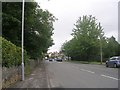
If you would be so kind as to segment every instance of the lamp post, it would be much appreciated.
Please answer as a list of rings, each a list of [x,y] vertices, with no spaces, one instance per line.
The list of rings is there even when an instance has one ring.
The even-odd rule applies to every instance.
[[[102,47],[101,37],[99,37],[100,43],[100,51],[101,63],[102,65],[103,59]]]
[[[23,0],[22,5],[22,81],[24,81],[24,0]]]

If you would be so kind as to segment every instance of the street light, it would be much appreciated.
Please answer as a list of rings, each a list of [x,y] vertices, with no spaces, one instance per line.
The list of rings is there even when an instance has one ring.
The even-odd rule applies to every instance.
[[[24,0],[23,0],[22,7],[22,81],[24,81]]]
[[[102,65],[103,59],[102,47],[101,37],[97,38],[100,40],[100,51],[101,63]]]

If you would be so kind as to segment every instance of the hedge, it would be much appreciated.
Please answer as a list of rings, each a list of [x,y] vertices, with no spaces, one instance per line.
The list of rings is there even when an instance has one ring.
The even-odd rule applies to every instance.
[[[2,67],[8,67],[17,66],[21,65],[22,59],[22,52],[21,54],[22,50],[20,47],[19,47],[15,45],[9,41],[2,37],[0,37],[0,40],[2,40]],[[29,56],[27,54],[26,50],[24,50],[24,59],[25,63],[29,62]]]

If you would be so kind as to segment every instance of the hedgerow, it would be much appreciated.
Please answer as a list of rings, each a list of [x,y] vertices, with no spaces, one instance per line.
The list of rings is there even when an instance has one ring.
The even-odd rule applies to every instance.
[[[0,37],[0,40],[2,40],[2,66],[4,67],[8,67],[17,66],[21,65],[22,59],[22,49],[19,47],[15,45],[9,41],[2,37]],[[24,50],[24,59],[25,63],[29,62],[29,56],[27,54],[26,50]]]

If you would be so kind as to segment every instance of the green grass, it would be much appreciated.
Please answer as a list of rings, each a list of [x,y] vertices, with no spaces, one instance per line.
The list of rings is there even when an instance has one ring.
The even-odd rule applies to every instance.
[[[28,76],[29,76],[31,72],[30,67],[30,65],[28,63],[25,67],[25,75]]]
[[[71,61],[67,61],[70,62],[76,63],[87,64],[93,64],[100,65],[101,63],[102,62],[90,61],[91,62],[85,61],[77,61],[73,60]],[[105,64],[104,61],[103,64]]]

